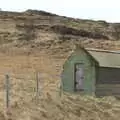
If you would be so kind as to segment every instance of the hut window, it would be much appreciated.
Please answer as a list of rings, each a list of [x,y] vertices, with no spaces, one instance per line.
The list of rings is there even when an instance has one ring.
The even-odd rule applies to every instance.
[[[78,63],[76,64],[75,65],[75,73],[74,71],[75,75],[75,81],[74,79],[75,85],[75,90],[78,91],[83,91],[83,87],[84,77],[84,64],[82,63]]]

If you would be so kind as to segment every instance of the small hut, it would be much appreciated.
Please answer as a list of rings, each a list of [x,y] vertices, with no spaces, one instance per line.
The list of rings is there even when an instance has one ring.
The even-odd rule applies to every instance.
[[[118,51],[114,51],[95,49],[91,49],[79,47],[79,48],[76,49],[66,61],[63,67],[62,78],[62,89],[65,91],[73,93],[86,94],[100,96],[115,96],[120,95],[120,52]]]

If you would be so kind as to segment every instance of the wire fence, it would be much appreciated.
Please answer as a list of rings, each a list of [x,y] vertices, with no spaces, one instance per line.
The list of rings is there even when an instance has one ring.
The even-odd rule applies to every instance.
[[[26,102],[33,99],[38,101],[43,96],[46,91],[59,91],[60,83],[59,85],[60,76],[58,75],[59,76],[50,75],[45,73],[35,72],[36,73],[24,74],[10,74],[0,75],[0,93],[0,106],[6,109],[6,111],[9,111],[9,109],[12,103],[19,102]]]

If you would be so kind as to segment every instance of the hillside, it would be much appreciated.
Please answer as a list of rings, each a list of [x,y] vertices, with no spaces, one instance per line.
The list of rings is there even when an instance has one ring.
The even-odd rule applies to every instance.
[[[108,23],[104,21],[98,21],[77,19],[61,16],[43,11],[29,10],[20,13],[18,12],[14,12],[0,11],[0,120],[18,120],[119,120],[120,114],[120,101],[113,97],[101,98],[97,98],[90,96],[80,96],[64,93],[59,88],[61,72],[63,68],[62,67],[65,61],[75,47],[76,44],[81,44],[82,46],[95,48],[110,49],[120,49],[120,23]],[[10,80],[10,110],[6,117],[5,106],[5,74],[9,72]],[[36,99],[36,73],[39,72],[40,88],[40,92],[39,99]]]
[[[60,16],[50,13],[43,11],[32,10],[28,10],[20,13],[16,12],[10,12],[0,11],[0,44],[10,44],[11,46],[20,47],[26,46],[33,49],[34,48],[38,48],[42,50],[45,48],[54,50],[59,49],[64,52],[65,48],[72,49],[74,44],[76,43],[80,43],[87,47],[93,47],[93,45],[98,48],[113,49],[119,49],[120,43],[119,44],[120,36],[120,24],[118,23],[108,23],[104,21],[100,21],[86,20],[70,18],[64,16]]]

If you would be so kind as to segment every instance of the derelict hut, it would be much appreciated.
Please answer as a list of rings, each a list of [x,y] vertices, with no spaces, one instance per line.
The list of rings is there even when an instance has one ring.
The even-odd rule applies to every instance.
[[[120,53],[116,51],[112,51],[95,49],[91,49],[77,48],[66,61],[63,67],[62,80],[62,87],[64,91],[78,93],[93,95],[100,96],[107,96],[120,95]]]

